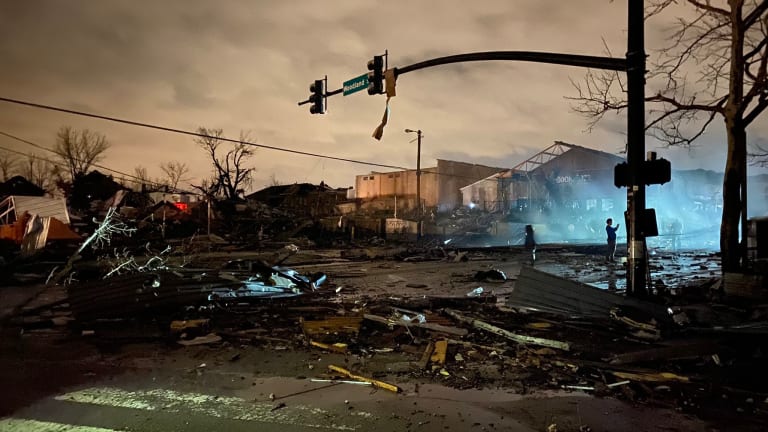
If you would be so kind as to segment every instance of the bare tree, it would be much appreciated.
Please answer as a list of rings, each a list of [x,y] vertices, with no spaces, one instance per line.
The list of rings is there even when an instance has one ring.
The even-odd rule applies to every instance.
[[[277,178],[276,174],[274,173],[273,172],[270,176],[269,181],[269,185],[267,186],[280,186],[283,184]]]
[[[195,142],[207,152],[212,161],[214,170],[209,192],[222,196],[229,201],[236,201],[240,191],[251,185],[254,168],[249,168],[245,166],[249,158],[254,154],[253,147],[249,145],[248,133],[241,132],[239,142],[229,149],[225,151],[220,148],[224,137],[222,129],[209,129],[201,127],[196,131],[202,136],[195,139]]]
[[[676,28],[668,39],[669,43],[657,52],[648,75],[648,84],[653,94],[645,97],[650,106],[646,132],[667,145],[689,146],[702,135],[718,116],[723,119],[727,136],[727,154],[723,186],[723,208],[720,237],[723,273],[739,271],[746,262],[747,173],[748,159],[746,128],[768,107],[768,85],[766,70],[768,58],[768,0],[730,0],[722,7],[713,5],[710,0],[685,0],[684,4],[693,12],[693,18],[678,18]],[[582,84],[575,84],[579,94],[574,110],[591,117],[590,127],[594,126],[608,112],[624,110],[627,106],[625,86],[621,75],[612,72],[596,73],[590,71]],[[646,19],[668,10],[678,0],[653,0],[648,3]]]
[[[9,180],[15,169],[17,164],[18,160],[10,154],[6,153],[0,155],[0,176],[2,176],[1,181],[5,182]]]
[[[70,180],[74,180],[77,177],[86,174],[92,166],[102,160],[106,151],[111,146],[104,135],[85,129],[79,131],[69,126],[63,126],[58,132],[54,151],[59,157],[69,168]]]
[[[170,162],[162,163],[160,167],[165,175],[165,183],[169,186],[171,190],[176,190],[180,182],[188,180],[185,176],[189,173],[189,167],[184,163],[176,161],[172,161]]]
[[[143,191],[146,187],[151,186],[151,181],[146,167],[140,165],[135,167],[134,168],[133,177],[132,181],[133,185],[133,189],[137,191]]]
[[[48,160],[35,154],[30,154],[23,162],[21,169],[21,175],[27,179],[31,183],[48,192],[51,192],[55,186],[54,165]]]

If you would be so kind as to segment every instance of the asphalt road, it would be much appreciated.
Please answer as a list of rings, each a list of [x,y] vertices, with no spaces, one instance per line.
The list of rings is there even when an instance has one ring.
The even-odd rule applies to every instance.
[[[579,431],[583,425],[594,431],[710,431],[711,425],[671,409],[630,404],[611,398],[596,398],[581,392],[522,393],[506,388],[459,390],[406,377],[395,383],[404,390],[398,394],[365,386],[311,381],[325,378],[328,364],[346,365],[344,355],[323,353],[308,349],[279,351],[251,346],[174,347],[163,344],[121,344],[109,347],[60,329],[21,332],[6,326],[0,339],[0,431],[106,432],[111,431],[181,431],[204,432],[344,430],[431,431],[545,431],[554,424],[558,431]],[[339,295],[388,296],[401,293],[462,296],[480,284],[471,277],[477,271],[492,267],[505,271],[511,280],[485,287],[501,294],[511,289],[520,267],[519,258],[476,255],[468,262],[361,262],[318,267],[335,276],[333,282],[342,288]],[[560,250],[541,254],[541,265],[561,270],[599,281],[613,270],[589,255],[567,254]],[[699,258],[693,257],[683,266],[703,267]],[[234,352],[239,353],[237,361],[230,361]]]

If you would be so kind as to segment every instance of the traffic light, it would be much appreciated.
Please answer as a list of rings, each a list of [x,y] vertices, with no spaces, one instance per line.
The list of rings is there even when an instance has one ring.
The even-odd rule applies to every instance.
[[[626,187],[630,186],[630,178],[629,165],[625,162],[616,165],[614,169],[614,184],[617,188]]]
[[[671,181],[671,163],[667,160],[662,158],[642,161],[640,167],[640,176],[643,185],[663,184]],[[631,186],[631,175],[629,165],[625,162],[615,165],[614,174],[614,183],[616,187],[627,187]]]
[[[643,162],[643,180],[646,185],[659,184],[663,184],[671,180],[671,164],[668,160],[661,158],[662,159],[647,160]]]
[[[384,59],[382,55],[377,55],[370,61],[369,61],[367,66],[369,71],[368,76],[368,95],[380,94],[384,92]]]
[[[309,98],[310,106],[310,114],[325,114],[325,86],[324,80],[315,80],[310,86],[310,90],[311,94]]]

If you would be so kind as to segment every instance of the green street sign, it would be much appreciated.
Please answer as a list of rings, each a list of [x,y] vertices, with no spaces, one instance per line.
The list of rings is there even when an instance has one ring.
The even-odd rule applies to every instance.
[[[351,94],[368,88],[368,73],[362,75],[344,82],[343,85],[343,97]]]

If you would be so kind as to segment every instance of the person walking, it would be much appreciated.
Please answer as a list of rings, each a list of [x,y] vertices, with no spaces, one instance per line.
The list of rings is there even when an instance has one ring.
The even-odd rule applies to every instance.
[[[621,224],[617,224],[614,228],[612,225],[613,221],[610,217],[606,221],[607,245],[607,261],[612,262],[616,261],[614,257],[616,249],[616,239],[617,237],[616,232],[619,228]]]
[[[536,256],[536,243],[534,233],[534,229],[532,225],[526,225],[525,230],[525,239],[524,246],[525,244],[525,249],[531,253],[531,260],[530,262],[532,266],[535,264]]]

